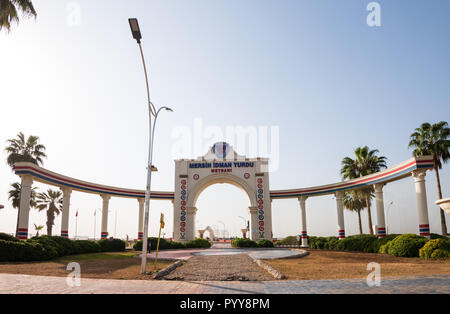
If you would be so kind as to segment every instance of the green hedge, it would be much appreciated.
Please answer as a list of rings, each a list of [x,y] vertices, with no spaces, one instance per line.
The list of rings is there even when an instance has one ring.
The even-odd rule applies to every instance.
[[[86,240],[76,240],[74,242],[76,249],[76,254],[93,253],[97,253],[102,251],[102,249],[99,243],[97,242]]]
[[[0,240],[0,261],[32,261],[43,260],[47,259],[52,258],[46,250],[40,243],[29,241],[10,241]]]
[[[274,246],[273,242],[269,240],[261,240],[257,241],[257,247],[264,248],[273,248]]]
[[[398,236],[397,234],[390,234],[383,238],[378,238],[374,235],[362,234],[364,235],[355,235],[349,236],[344,239],[340,240],[336,236],[328,237],[324,237],[308,236],[308,242],[310,249],[318,249],[340,251],[351,251],[371,253],[378,253],[383,245],[385,245]]]
[[[432,240],[428,241],[419,251],[419,256],[422,258],[428,259],[445,258],[449,258],[450,256],[450,239],[446,238],[447,237],[441,237],[443,238],[439,238]]]
[[[98,243],[100,247],[102,252],[120,252],[125,250],[126,245],[125,241],[118,239],[102,239],[104,240],[99,240]]]
[[[43,235],[39,237],[33,237],[26,241],[33,241],[39,243],[55,257],[64,256],[74,254],[78,253],[77,252],[74,241],[63,237]]]
[[[68,255],[89,253],[118,251],[123,251],[125,248],[125,242],[119,239],[109,240],[102,240],[98,242],[83,240],[74,241],[63,237],[55,236],[49,236],[46,235],[38,237],[34,237],[25,241],[10,241],[0,240],[0,261],[36,261],[53,259],[54,258]]]
[[[344,251],[355,251],[369,253],[373,252],[374,243],[378,240],[377,236],[366,234],[361,235],[357,235],[349,236],[343,239],[336,243],[335,248]]]
[[[207,248],[211,247],[211,243],[208,240],[200,238],[186,242],[184,245],[186,248]]]
[[[19,239],[11,235],[4,233],[0,233],[0,240],[11,241],[20,241]]]
[[[439,239],[443,238],[444,239],[450,239],[446,236],[444,236],[439,234],[431,233],[430,236],[430,240]]]
[[[325,248],[325,244],[327,241],[327,239],[323,237],[311,236],[309,236],[308,239],[308,243],[310,248],[313,249],[323,249]]]
[[[295,236],[289,236],[287,237],[286,237],[281,240],[276,242],[275,245],[275,246],[284,245],[298,245],[300,244],[298,240],[297,242],[297,237]]]
[[[257,243],[247,238],[233,238],[231,242],[231,246],[234,248],[242,248],[257,247]]]
[[[397,237],[400,234],[388,234],[383,238],[379,238],[375,241],[373,242],[370,253],[379,253],[381,247]]]

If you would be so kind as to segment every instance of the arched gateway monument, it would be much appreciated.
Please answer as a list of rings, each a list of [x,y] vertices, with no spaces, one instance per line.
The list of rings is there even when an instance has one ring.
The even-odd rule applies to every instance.
[[[239,188],[245,192],[249,199],[248,211],[250,215],[250,236],[251,240],[272,239],[272,227],[268,164],[268,158],[258,158],[250,159],[237,154],[230,145],[224,142],[220,142],[213,145],[205,155],[196,159],[183,159],[175,161],[175,185],[173,205],[174,209],[174,241],[187,241],[195,239],[195,216],[197,211],[196,204],[198,197],[205,188],[217,183],[229,183]]]
[[[303,246],[308,246],[307,219],[307,198],[333,195],[336,202],[336,216],[327,218],[336,220],[336,233],[341,240],[346,237],[344,217],[343,192],[361,189],[373,188],[375,197],[377,233],[380,238],[385,237],[386,233],[383,191],[385,186],[391,182],[407,178],[413,178],[417,207],[416,215],[418,223],[418,233],[429,238],[430,232],[425,178],[427,170],[432,170],[434,164],[432,156],[413,157],[388,169],[366,176],[346,181],[311,187],[282,190],[270,190],[269,185],[268,158],[249,159],[236,153],[227,143],[221,142],[212,146],[205,156],[188,160],[184,159],[175,161],[175,170],[174,191],[151,191],[151,201],[157,200],[172,201],[174,212],[173,239],[182,242],[194,239],[195,230],[196,201],[203,190],[209,186],[218,183],[228,183],[240,188],[248,195],[249,201],[248,210],[251,218],[250,238],[254,240],[272,239],[272,201],[279,199],[298,199],[300,211],[298,224]],[[69,237],[69,218],[71,193],[74,191],[99,195],[102,201],[102,214],[101,237],[106,238],[108,234],[108,210],[111,197],[131,198],[137,200],[138,218],[137,228],[138,239],[142,239],[143,229],[145,191],[104,185],[72,178],[53,172],[29,162],[19,162],[14,165],[14,172],[21,177],[20,212],[18,219],[18,237],[23,240],[28,238],[30,200],[33,181],[59,187],[63,193],[63,200],[61,220],[61,236]]]

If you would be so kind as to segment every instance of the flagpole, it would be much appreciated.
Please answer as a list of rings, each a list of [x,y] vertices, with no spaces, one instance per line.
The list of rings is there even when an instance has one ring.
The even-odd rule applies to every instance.
[[[94,209],[94,241],[96,238],[96,209]]]
[[[75,236],[75,240],[77,240],[77,227],[78,223],[77,225],[78,219],[78,210],[77,208],[76,215],[76,227]]]

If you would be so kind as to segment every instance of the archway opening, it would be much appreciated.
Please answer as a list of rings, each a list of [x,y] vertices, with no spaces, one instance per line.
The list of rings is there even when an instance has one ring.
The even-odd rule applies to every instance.
[[[216,183],[205,188],[199,195],[196,201],[196,206],[198,210],[195,219],[196,236],[199,236],[198,230],[205,229],[208,225],[213,229],[216,237],[220,239],[235,237],[242,237],[241,229],[246,228],[250,217],[247,210],[250,205],[249,197],[245,191],[229,183]]]

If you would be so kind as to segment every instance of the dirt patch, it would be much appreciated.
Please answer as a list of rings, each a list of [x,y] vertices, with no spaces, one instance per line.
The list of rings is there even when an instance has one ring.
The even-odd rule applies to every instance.
[[[229,255],[199,256],[195,256],[191,258],[183,265],[179,267],[162,279],[166,280],[204,281],[260,281],[275,280],[272,276],[262,269],[246,254],[238,254],[236,255]]]
[[[310,280],[333,279],[358,278],[366,278],[371,271],[366,270],[368,263],[375,262],[380,264],[382,277],[412,276],[421,275],[450,275],[450,260],[426,260],[418,258],[400,258],[385,254],[379,254],[352,252],[343,252],[316,250],[308,250],[311,254],[302,258],[271,260],[265,260],[265,262],[280,271],[290,280]]]
[[[124,279],[147,280],[152,280],[151,275],[144,275],[140,274],[141,264],[141,259],[130,257],[129,258],[80,261],[74,260],[80,264],[82,278],[111,279]],[[56,261],[6,264],[1,262],[0,267],[0,273],[23,274],[31,275],[52,276],[65,277],[71,272],[66,270],[67,264],[72,261],[66,259],[63,261]],[[147,263],[147,271],[159,270],[170,265],[173,261],[159,259],[155,269],[152,259]]]

